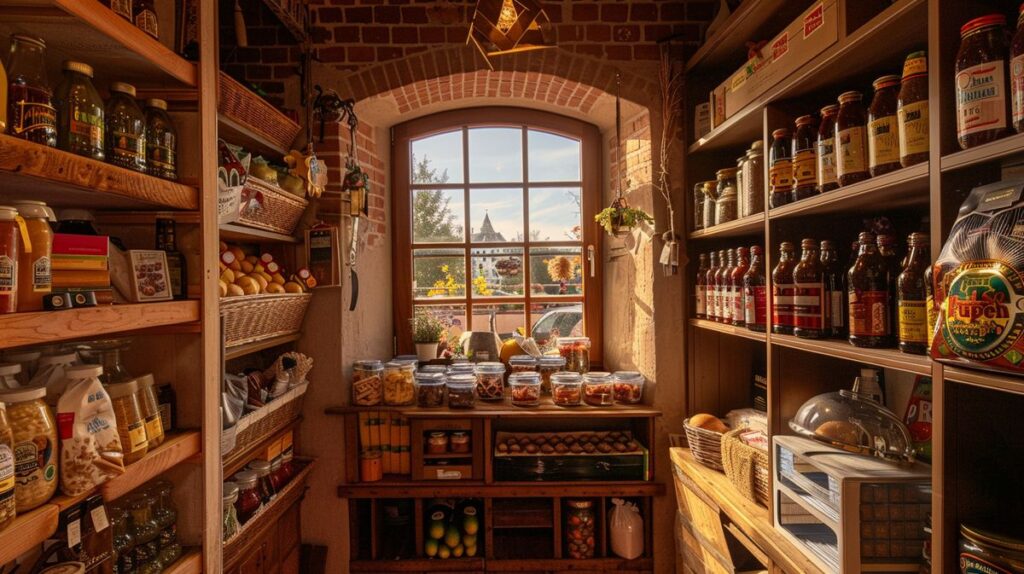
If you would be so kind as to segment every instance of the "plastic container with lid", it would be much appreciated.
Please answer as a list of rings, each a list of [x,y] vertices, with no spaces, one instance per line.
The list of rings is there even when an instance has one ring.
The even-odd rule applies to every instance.
[[[450,376],[454,374],[474,374],[475,370],[475,366],[473,363],[465,362],[455,362],[448,367],[446,374]]]
[[[112,402],[117,423],[118,432],[124,454],[124,461],[126,465],[138,461],[146,455],[149,448],[144,420],[139,398],[139,386],[137,380],[130,380],[126,382],[105,385]]]
[[[837,116],[835,135],[836,141],[837,179],[840,186],[847,186],[868,179],[870,175],[868,160],[867,135],[867,116],[862,102],[863,96],[859,91],[849,91],[840,95],[838,99],[840,106]]]
[[[738,193],[736,180],[737,168],[726,168],[716,171],[717,187],[717,198],[715,204],[715,224],[720,225],[735,220],[738,212]]]
[[[147,171],[151,175],[165,179],[173,180],[177,179],[176,160],[176,131],[173,123],[167,113],[167,102],[161,99],[148,99],[144,109],[146,120],[146,153]]]
[[[551,378],[552,388],[552,398],[555,405],[566,407],[571,406],[579,406],[582,402],[582,376],[578,373],[570,371],[566,371],[553,374]]]
[[[900,163],[904,168],[929,160],[929,124],[927,59],[925,51],[918,51],[908,55],[904,63],[897,105],[897,120],[899,132]]]
[[[51,147],[57,147],[57,116],[50,84],[46,72],[45,43],[41,38],[24,35],[12,35],[10,54],[5,64],[9,85],[7,95],[8,114],[6,132],[16,137]]]
[[[135,87],[127,83],[115,82],[110,85],[110,97],[105,108],[106,145],[105,149],[107,161],[115,165],[138,172],[146,172],[146,141],[145,134],[146,122],[144,113],[137,103]]]
[[[992,572],[1003,573],[1015,573],[1024,572],[1024,531],[1019,524],[1000,529],[1000,533],[966,524],[960,524],[959,561],[961,574],[988,573]],[[1004,531],[1013,534],[1004,534]]]
[[[47,389],[40,387],[31,387],[9,390],[0,390],[0,401],[6,405],[8,423],[11,429],[14,446],[15,466],[15,496],[17,512],[22,513],[40,506],[53,496],[58,486],[58,448],[56,424],[51,411],[44,401]]]
[[[448,374],[446,381],[447,391],[447,403],[449,408],[472,408],[475,406],[476,392],[476,375],[469,373]]]
[[[805,115],[796,119],[795,123],[796,129],[792,143],[793,180],[792,195],[792,200],[797,201],[818,194],[817,181],[817,126],[813,115]]]
[[[236,483],[228,481],[223,484],[222,493],[222,509],[223,513],[222,528],[222,540],[227,540],[237,533],[239,526],[237,511],[235,507],[239,494],[239,489]]]
[[[18,214],[23,218],[31,247],[31,251],[27,251],[23,241],[20,245],[18,263],[18,312],[43,311],[43,297],[52,291],[52,277],[51,264],[53,233],[49,223],[50,210],[43,201],[16,201],[11,205],[18,210]]]
[[[0,206],[0,314],[16,313],[18,309],[18,262],[22,244],[16,208],[8,206]]]
[[[446,374],[448,370],[448,366],[441,364],[427,364],[418,369],[417,373],[437,373]]]
[[[5,404],[0,401],[0,532],[13,522],[16,516],[15,487],[15,457],[13,433],[8,420]]]
[[[743,196],[739,203],[740,218],[764,212],[764,179],[763,175],[764,159],[763,142],[759,140],[753,143],[746,153],[746,160],[743,164],[742,172],[743,176]]]
[[[17,378],[21,386],[28,386],[30,381],[35,373],[42,353],[38,351],[10,351],[0,354],[0,361],[7,363],[16,363],[21,366],[21,370]]]
[[[57,233],[96,236],[98,233],[94,225],[95,218],[88,210],[82,209],[62,209],[58,219]]]
[[[57,148],[102,162],[105,157],[104,119],[105,113],[103,101],[92,82],[93,68],[85,63],[73,61],[63,61],[63,79],[54,92],[54,103],[57,113]]]
[[[526,372],[533,372],[537,370],[538,361],[536,357],[529,355],[515,355],[510,358],[508,362],[511,373]]]
[[[496,401],[503,400],[504,396],[504,381],[505,367],[502,363],[492,362],[485,362],[476,364],[475,372],[477,396],[480,400],[487,401]]]
[[[791,131],[785,127],[772,131],[772,141],[769,153],[769,207],[776,208],[792,202],[792,190],[793,178]]]
[[[258,480],[258,487],[262,503],[267,504],[275,497],[277,493],[273,486],[270,476],[271,468],[270,462],[262,459],[252,460],[248,465],[248,470],[255,472]]]
[[[20,364],[16,363],[0,363],[0,389],[14,389],[22,387],[21,381],[22,377],[22,368]]]
[[[846,389],[836,392],[824,393],[811,398],[801,406],[789,424],[790,428],[798,434],[851,452],[899,461],[913,461],[915,454],[910,434],[905,424],[893,413],[867,395]]]
[[[874,95],[868,111],[868,160],[870,172],[873,178],[900,168],[899,128],[897,115],[900,77],[895,75],[885,75],[873,81]]]
[[[1011,118],[1007,84],[1007,67],[1008,53],[1006,43],[1005,16],[997,13],[979,17],[967,22],[961,29],[961,42],[955,61],[957,136],[961,148],[966,149],[990,142],[1008,135]]]
[[[594,406],[607,406],[613,404],[614,396],[613,390],[614,386],[612,375],[607,372],[591,372],[583,375],[583,399],[586,404]]]
[[[377,406],[382,402],[384,363],[379,360],[359,360],[353,364],[352,387],[352,404],[359,406]]]
[[[436,372],[428,372],[420,371],[415,374],[415,385],[417,405],[424,408],[442,407],[445,402],[445,385],[446,379],[444,373]]]
[[[641,373],[633,371],[618,371],[613,374],[614,401],[618,404],[633,404],[640,403],[642,399],[643,390],[645,379]]]
[[[514,406],[528,407],[538,405],[541,392],[541,378],[538,372],[520,372],[511,374],[509,378],[511,401]]]
[[[553,374],[564,370],[566,365],[566,358],[559,356],[543,356],[538,358],[538,365],[537,369],[541,377],[542,393],[546,394],[550,394],[551,390],[551,377]]]
[[[262,504],[258,486],[258,478],[255,472],[246,470],[236,473],[233,480],[237,484],[238,490],[238,498],[235,504],[236,512],[240,526],[246,524],[259,509]]]
[[[557,340],[558,354],[566,360],[566,370],[584,374],[590,370],[590,352],[591,342],[589,337],[561,337]]]
[[[838,188],[836,151],[837,151],[835,138],[836,120],[839,110],[837,103],[823,107],[820,111],[821,119],[818,130],[817,141],[817,184],[819,193],[824,193]]]
[[[385,405],[398,406],[410,405],[415,402],[414,381],[415,363],[392,361],[384,364],[383,385],[383,397]]]

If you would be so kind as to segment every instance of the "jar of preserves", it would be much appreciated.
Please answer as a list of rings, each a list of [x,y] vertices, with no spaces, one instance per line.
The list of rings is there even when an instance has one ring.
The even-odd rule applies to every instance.
[[[922,233],[913,233],[907,238],[910,249],[907,261],[898,277],[896,286],[897,304],[899,349],[905,353],[926,354],[929,344],[927,309],[927,288],[925,282],[925,271],[931,264],[929,253],[929,235]]]
[[[476,378],[474,374],[459,373],[447,375],[447,399],[449,408],[473,408],[475,405],[475,400]]]
[[[415,400],[414,391],[414,381],[415,363],[392,361],[384,365],[383,396],[384,404],[392,406],[403,406],[413,404]]]
[[[817,138],[817,184],[819,193],[824,193],[839,188],[837,170],[836,145],[835,135],[836,123],[840,105],[833,104],[824,107],[820,110],[821,118]]]
[[[15,445],[12,432],[4,403],[0,402],[0,531],[11,525],[16,515],[15,486]]]
[[[804,338],[821,338],[825,336],[824,306],[823,297],[824,292],[823,271],[820,259],[818,242],[813,239],[806,238],[801,241],[802,252],[800,261],[793,269],[794,303],[793,307],[794,323],[793,335]]]
[[[573,559],[592,559],[595,555],[595,515],[592,500],[566,500],[565,505],[564,518],[565,522],[563,529],[565,533],[565,555]]]
[[[702,185],[703,192],[705,196],[703,211],[703,229],[709,229],[715,225],[716,210],[715,205],[717,198],[717,181],[705,181]]]
[[[552,398],[555,405],[564,407],[581,405],[582,400],[582,377],[579,373],[567,371],[552,374]]]
[[[384,368],[383,362],[378,360],[360,360],[353,363],[352,388],[352,404],[359,406],[376,406],[380,404],[382,399],[382,383]]]
[[[256,473],[251,471],[241,471],[236,474],[233,480],[237,484],[239,492],[236,504],[236,512],[240,526],[246,524],[259,509],[261,505],[261,499],[257,483],[258,481]]]
[[[543,394],[550,394],[551,390],[551,377],[553,374],[564,370],[566,365],[566,359],[560,356],[540,356],[537,361],[538,366],[537,370],[541,376],[541,390]]]
[[[900,77],[895,75],[885,75],[873,81],[874,95],[868,113],[868,146],[869,170],[872,176],[878,176],[900,168],[899,128],[897,118],[897,114]]]
[[[21,229],[17,218],[18,214],[15,208],[7,206],[0,206],[0,314],[16,313],[18,305],[18,263],[21,250]]]
[[[149,448],[145,424],[140,403],[138,384],[136,380],[130,380],[126,382],[106,385],[107,391],[111,399],[117,423],[119,436],[124,454],[124,461],[126,465],[138,461],[147,454]]]
[[[834,242],[830,240],[823,240],[820,245],[821,254],[820,259],[822,266],[824,288],[823,303],[826,307],[825,316],[828,337],[837,338],[845,338],[847,313],[846,308],[846,272],[838,256],[837,249]]]
[[[505,367],[502,363],[492,362],[486,362],[482,363],[478,363],[475,369],[476,385],[477,395],[481,401],[496,401],[503,400],[504,396],[504,387],[503,383],[505,371]]]
[[[145,425],[147,442],[150,450],[159,446],[166,440],[159,408],[155,381],[152,374],[146,374],[136,379],[139,387],[139,402]]]
[[[862,232],[859,237],[859,247],[858,256],[854,264],[847,273],[849,316],[849,342],[855,346],[877,348],[890,346],[892,333],[888,274],[885,263],[878,250],[874,234],[867,232]]]
[[[557,342],[559,353],[566,361],[566,370],[574,371],[583,374],[589,371],[590,367],[590,350],[591,342],[588,337],[560,337]]]
[[[271,472],[270,476],[272,484],[276,492],[280,493],[287,485],[289,481],[288,477],[283,465],[283,459],[279,456],[270,461],[271,463]]]
[[[510,358],[508,362],[511,373],[528,372],[536,372],[538,363],[537,358],[530,355],[515,355]]]
[[[740,216],[745,217],[763,212],[764,206],[763,142],[759,140],[754,142],[747,152],[746,159],[743,165],[743,198],[740,202]]]
[[[538,406],[540,398],[540,377],[539,373],[533,372],[521,372],[511,374],[509,378],[511,401],[514,406],[527,407]]]
[[[270,477],[270,462],[265,460],[258,459],[249,462],[247,469],[257,474],[257,486],[262,504],[267,504],[276,497],[277,492],[273,487]]]
[[[293,461],[293,451],[290,445],[283,449],[281,456],[281,465],[282,473],[285,478],[285,482],[286,484],[290,482],[298,472]]]
[[[768,304],[767,287],[764,268],[763,253],[761,246],[755,245],[750,248],[751,259],[749,268],[743,277],[743,291],[744,323],[747,329],[758,332],[765,332],[767,323],[767,308]]]
[[[738,197],[736,185],[736,176],[737,170],[734,168],[727,168],[716,171],[717,183],[717,198],[715,204],[715,224],[718,225],[732,221],[737,218],[737,203]]]
[[[449,448],[450,452],[458,454],[467,454],[471,452],[471,442],[470,433],[463,431],[453,431],[449,438]]]
[[[907,56],[904,64],[898,97],[897,120],[899,135],[900,163],[904,168],[929,160],[929,122],[927,60],[925,51],[918,51]]]
[[[92,67],[81,62],[65,61],[63,64],[64,76],[54,93],[54,105],[57,111],[57,148],[102,162],[105,158],[104,117],[104,105],[102,99],[92,83],[93,71]]]
[[[148,99],[144,111],[146,118],[146,154],[147,170],[150,175],[171,180],[177,179],[176,160],[176,130],[166,111],[167,107],[166,101],[159,99]]]
[[[224,482],[222,490],[222,540],[226,541],[236,534],[239,528],[237,512],[235,508],[239,493],[238,486],[233,482]],[[117,532],[115,529],[115,548]]]
[[[0,402],[6,405],[7,418],[11,431],[15,461],[15,490],[16,512],[20,514],[39,506],[51,498],[57,489],[58,461],[58,446],[56,425],[51,411],[44,401],[46,389],[41,387],[0,390]]]
[[[119,574],[135,572],[134,548],[135,542],[134,537],[131,533],[128,510],[119,505],[109,505],[107,509],[112,531],[112,551],[111,560],[113,564],[113,570]]]
[[[960,571],[963,574],[971,574],[976,572],[1013,573],[1024,571],[1024,534],[1019,527],[1009,527],[1010,532],[1015,530],[1015,536],[1012,537],[967,525],[961,523],[960,528],[959,555]]]
[[[698,267],[694,284],[695,309],[694,313],[696,318],[701,319],[707,318],[707,273],[709,268],[708,261],[708,254],[704,253],[700,253],[698,257]]]
[[[783,334],[793,334],[795,322],[794,317],[794,306],[795,286],[793,282],[793,271],[797,263],[795,259],[795,249],[793,244],[789,242],[783,242],[780,246],[780,259],[772,273],[772,328],[774,333]]]
[[[21,200],[12,204],[24,221],[24,225],[31,245],[31,251],[26,251],[24,241],[19,247],[17,278],[18,300],[18,312],[43,311],[43,297],[52,291],[52,277],[51,264],[53,233],[49,223],[49,218],[52,212],[42,201]]]
[[[435,455],[446,454],[448,450],[449,439],[446,433],[442,431],[433,431],[428,435],[426,442],[426,453]]]
[[[792,143],[792,160],[793,168],[792,201],[796,201],[818,194],[817,163],[817,134],[818,128],[812,115],[805,115],[798,118],[795,123],[796,131]]]
[[[704,181],[695,183],[693,193],[693,212],[694,216],[693,225],[693,230],[696,231],[704,229],[704,214],[706,197],[704,193]]]
[[[613,380],[611,374],[607,372],[590,372],[583,375],[583,398],[585,403],[592,406],[607,406],[612,405],[614,400],[613,385]]]
[[[444,406],[445,402],[445,376],[443,373],[419,371],[415,375],[415,384],[417,403],[418,406],[424,408],[431,408]]]
[[[136,88],[128,83],[116,82],[110,85],[110,96],[105,109],[105,136],[106,140],[105,151],[107,159],[112,164],[139,172],[146,173],[146,141],[145,134],[146,122],[144,113],[135,100]]]
[[[135,540],[134,553],[136,572],[159,572],[162,566],[159,561],[159,528],[153,517],[153,506],[154,502],[146,493],[138,493],[130,496],[127,501],[130,518],[130,529]]]
[[[957,137],[962,150],[990,142],[1008,135],[1010,116],[1006,79],[1007,55],[1005,17],[1001,14],[990,14],[968,21],[961,29],[961,43],[955,60],[957,116]]]
[[[42,39],[23,35],[12,35],[10,55],[6,63],[8,82],[8,132],[16,137],[51,147],[57,147],[57,113],[53,103],[51,87],[46,75],[45,44]]]
[[[641,402],[645,380],[644,376],[640,373],[635,371],[618,371],[613,374],[613,388],[614,402],[617,404],[636,404]]]
[[[866,130],[866,116],[862,101],[862,94],[857,91],[848,91],[839,96],[840,107],[836,119],[836,166],[837,180],[840,186],[847,186],[868,179],[870,175],[868,163],[867,135]]]
[[[363,482],[376,482],[382,480],[383,476],[382,453],[379,449],[372,449],[360,453],[360,480]]]
[[[772,135],[773,140],[769,152],[769,204],[771,208],[776,208],[791,202],[792,196],[793,179],[792,146],[790,129],[785,128],[773,130]]]
[[[732,310],[730,315],[733,326],[745,326],[744,287],[743,282],[743,278],[749,269],[750,263],[748,250],[744,247],[735,248],[735,256],[736,262],[735,266],[731,267],[729,281],[730,285],[731,301]]]

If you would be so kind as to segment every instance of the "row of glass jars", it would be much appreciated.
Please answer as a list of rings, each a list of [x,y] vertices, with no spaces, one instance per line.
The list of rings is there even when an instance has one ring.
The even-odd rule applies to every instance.
[[[705,229],[741,218],[763,212],[764,208],[763,149],[763,142],[755,141],[745,153],[737,159],[737,167],[720,169],[716,173],[716,180],[699,182],[694,186],[694,230]]]
[[[124,497],[108,507],[109,517],[113,535],[113,557],[116,573],[157,574],[176,562],[183,552],[177,536],[177,509],[173,499],[173,484],[165,479],[159,479],[152,484]]]
[[[223,486],[223,539],[227,540],[237,533],[240,528],[252,519],[263,506],[269,504],[291,481],[299,472],[293,462],[293,455],[290,450],[271,460],[255,459],[249,463],[246,469],[236,473],[231,481],[225,482]]]

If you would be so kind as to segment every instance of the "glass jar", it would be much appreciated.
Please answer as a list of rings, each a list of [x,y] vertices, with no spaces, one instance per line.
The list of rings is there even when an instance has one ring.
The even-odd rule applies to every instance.
[[[15,445],[12,432],[4,403],[0,402],[0,531],[2,531],[12,523],[16,516],[15,485]]]
[[[818,131],[817,140],[817,184],[819,193],[824,193],[838,188],[835,132],[836,126],[836,120],[840,108],[836,103],[824,107],[820,110],[821,120]]]
[[[22,386],[19,380],[22,369],[20,364],[14,363],[0,363],[0,389],[14,389],[19,388]]]
[[[1016,529],[1018,538],[1015,538],[966,525],[961,523],[960,527],[959,554],[960,572],[964,574],[981,573],[1013,573],[1024,572],[1024,541],[1019,538],[1022,534],[1018,526]]]
[[[47,389],[40,387],[30,387],[0,391],[0,402],[5,404],[14,447],[15,467],[15,490],[16,512],[20,514],[37,507],[49,500],[57,489],[58,453],[57,430],[52,413],[44,401]]]
[[[26,251],[25,246],[20,244],[17,277],[18,287],[18,312],[43,311],[43,297],[52,291],[52,271],[51,260],[52,254],[53,232],[48,220],[52,212],[42,201],[20,200],[12,204],[24,220],[32,251]]]
[[[144,420],[139,399],[139,388],[136,380],[131,380],[126,382],[106,385],[106,389],[111,399],[117,424],[119,437],[124,454],[124,461],[126,465],[136,462],[146,455],[149,448]]]
[[[817,339],[827,336],[825,321],[824,284],[823,267],[820,260],[819,243],[814,239],[804,238],[801,243],[802,252],[800,261],[793,269],[793,333],[796,337]]]
[[[363,482],[376,482],[383,479],[382,452],[378,449],[372,449],[360,453],[360,480]]]
[[[65,61],[63,64],[64,76],[62,81],[55,90],[53,101],[57,112],[57,148],[102,162],[105,158],[104,147],[104,107],[102,99],[92,83],[93,71],[92,67],[81,62]]]
[[[541,379],[539,373],[533,372],[521,372],[511,374],[509,378],[511,401],[514,406],[527,407],[537,406],[539,404]]]
[[[797,201],[817,194],[817,130],[813,116],[805,115],[795,119],[796,130],[792,145],[793,178],[792,201]]]
[[[159,99],[148,99],[144,110],[146,118],[146,154],[147,170],[150,175],[171,180],[177,179],[176,160],[176,133],[175,128],[166,111],[167,105],[166,101]]]
[[[462,454],[468,454],[471,450],[470,436],[468,432],[462,431],[456,431],[451,433],[449,440],[449,449],[451,453]]]
[[[448,407],[457,409],[466,408],[472,408],[475,406],[476,390],[476,375],[460,373],[448,375],[447,380],[447,395]]]
[[[10,363],[18,363],[21,367],[21,371],[18,376],[20,386],[28,386],[37,369],[39,360],[42,355],[40,351],[10,351],[0,354],[0,360]]]
[[[763,142],[759,140],[754,142],[747,152],[746,159],[743,165],[743,190],[744,196],[740,204],[740,216],[745,217],[763,212],[764,208]]]
[[[840,186],[847,186],[868,179],[870,175],[867,158],[868,152],[867,146],[866,115],[862,102],[863,95],[857,91],[848,91],[839,96],[840,108],[836,119],[837,165],[837,179]]]
[[[137,573],[146,572],[159,572],[162,566],[159,561],[159,527],[153,517],[153,508],[154,502],[146,493],[138,493],[130,496],[127,501],[130,518],[130,530],[135,540],[134,551],[134,556]]]
[[[642,394],[645,378],[641,373],[633,371],[620,371],[613,374],[613,391],[615,404],[636,404],[641,402],[642,398]]]
[[[384,405],[401,406],[410,405],[415,402],[414,387],[414,380],[415,364],[395,361],[391,361],[384,365],[383,395]]]
[[[505,367],[502,363],[492,362],[485,362],[483,363],[478,363],[475,369],[476,386],[477,394],[480,400],[489,401],[497,401],[504,399],[504,386],[503,382],[505,371]]]
[[[378,360],[361,360],[355,362],[353,366],[352,385],[352,404],[359,406],[376,406],[380,404],[382,399],[382,381],[384,369],[383,362]]]
[[[538,359],[538,371],[541,376],[541,390],[543,394],[551,394],[551,378],[553,374],[564,370],[566,365],[566,358],[559,356],[543,356]]]
[[[123,364],[122,352],[130,347],[132,338],[114,338],[112,339],[97,340],[79,344],[75,347],[85,363],[102,365],[104,372],[101,381],[106,384],[125,382],[134,378]]]
[[[267,504],[277,495],[270,478],[270,462],[265,460],[258,459],[250,462],[247,467],[250,471],[257,473],[257,485],[262,504]]]
[[[964,24],[961,30],[961,43],[955,60],[957,116],[957,138],[961,148],[966,149],[990,142],[1008,135],[1010,99],[1006,92],[1007,71],[1006,20],[1002,14],[995,13],[976,18]]]
[[[8,206],[0,206],[0,314],[17,313],[18,299],[18,290],[17,263],[21,249],[20,233],[16,209]]]
[[[153,506],[153,517],[160,529],[158,540],[160,549],[159,560],[163,565],[169,565],[173,563],[180,557],[182,549],[177,537],[177,509],[172,496],[173,485],[167,479],[159,479],[151,491],[155,502]]]
[[[146,123],[145,116],[135,99],[136,95],[136,88],[128,83],[114,82],[109,87],[111,95],[105,109],[105,136],[106,140],[105,153],[108,161],[115,165],[138,172],[146,173],[146,142],[145,133]]]
[[[57,114],[53,102],[51,87],[46,75],[45,52],[45,44],[42,39],[23,35],[12,35],[10,54],[6,64],[7,75],[9,84],[8,95],[8,133],[16,137],[51,147],[57,147]]]
[[[885,75],[873,81],[874,95],[868,111],[868,144],[869,172],[875,177],[900,168],[899,131],[897,116],[900,77],[895,75]]]
[[[717,198],[717,181],[705,181],[702,185],[703,192],[705,197],[703,212],[703,228],[708,229],[714,226],[716,213],[715,205]]]
[[[165,437],[154,378],[152,374],[146,374],[136,379],[139,387],[139,402],[145,425],[147,442],[150,450],[163,444]]]
[[[554,404],[562,407],[577,406],[582,403],[582,376],[578,373],[570,371],[563,371],[552,375],[551,379],[552,387],[552,397]]]
[[[744,169],[744,165],[746,162],[746,152],[736,160],[736,172],[735,176],[737,199],[736,206],[737,218],[744,210],[744,201],[745,203],[747,193],[746,188],[747,183],[745,178]]]
[[[530,355],[516,355],[511,357],[508,361],[511,373],[528,372],[536,372],[538,362],[536,358]]]
[[[693,196],[694,214],[693,231],[704,229],[704,214],[706,197],[704,193],[704,182],[698,182],[694,185]]]
[[[446,432],[440,431],[433,431],[428,435],[426,442],[426,453],[436,455],[448,453],[449,438]]]
[[[583,374],[589,371],[590,367],[590,350],[591,342],[588,337],[560,337],[557,341],[559,355],[566,360],[566,364],[565,369]]]
[[[475,370],[475,366],[473,363],[465,362],[457,362],[449,366],[446,372],[448,376],[455,374],[466,374],[473,375]]]
[[[233,482],[225,482],[223,485],[222,509],[223,515],[222,536],[222,540],[226,541],[236,534],[239,528],[237,512],[235,506],[238,499],[239,491],[238,486]]]
[[[297,473],[293,460],[293,453],[290,447],[283,450],[281,457],[281,468],[282,474],[285,478],[285,484],[289,483],[294,478]]]
[[[241,471],[236,474],[233,479],[238,487],[238,498],[235,504],[237,517],[240,525],[246,524],[259,509],[261,505],[261,499],[258,486],[258,479],[256,473],[251,471]]]
[[[288,478],[284,470],[282,458],[278,457],[270,461],[271,465],[270,472],[270,479],[275,491],[279,493],[288,485]]]
[[[900,163],[904,168],[929,160],[929,122],[927,60],[925,51],[918,51],[907,56],[903,69],[897,107],[897,120],[899,131]]]
[[[113,564],[113,570],[119,574],[130,574],[135,572],[134,548],[135,540],[130,530],[129,512],[123,507],[118,505],[109,505],[107,509],[112,531],[112,551],[111,560]]]
[[[445,375],[442,373],[421,371],[415,374],[415,384],[417,403],[418,407],[429,408],[445,406]]]
[[[793,174],[791,132],[786,128],[773,130],[772,135],[773,140],[769,152],[770,167],[769,172],[769,189],[770,193],[769,202],[771,208],[776,208],[791,202],[792,196]]]
[[[737,205],[738,197],[736,183],[736,168],[727,168],[716,171],[717,183],[717,199],[715,203],[715,224],[720,225],[735,220],[738,212]]]
[[[595,555],[595,514],[592,500],[566,500],[565,505],[563,530],[565,534],[565,555],[572,559],[592,559]]]
[[[588,372],[583,377],[583,398],[585,403],[592,406],[608,406],[613,404],[614,397],[613,388],[613,379],[610,373],[604,372]]]

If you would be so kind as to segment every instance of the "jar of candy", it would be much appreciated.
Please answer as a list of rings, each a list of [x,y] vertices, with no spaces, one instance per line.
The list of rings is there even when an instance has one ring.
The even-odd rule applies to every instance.
[[[613,374],[614,401],[618,404],[635,404],[640,402],[642,398],[642,393],[645,380],[641,373],[633,371],[620,371]]]
[[[590,369],[590,350],[591,342],[588,337],[560,337],[557,343],[560,356],[566,360],[565,370],[573,371],[582,374],[587,373]]]
[[[538,359],[538,371],[541,376],[541,390],[543,394],[551,394],[551,378],[553,374],[565,370],[566,358],[559,356],[543,356]]]
[[[551,376],[552,392],[552,396],[554,404],[562,407],[577,406],[581,404],[582,400],[582,376],[578,373],[571,371],[557,372]]]
[[[563,532],[565,532],[565,555],[573,559],[592,559],[595,554],[595,514],[592,500],[567,500],[565,503]]]
[[[235,506],[238,520],[240,525],[246,524],[258,510],[261,505],[261,499],[258,486],[258,478],[256,473],[252,471],[241,471],[235,475],[234,480],[238,487],[238,496]]]
[[[535,406],[539,404],[541,380],[539,373],[533,372],[520,372],[511,374],[509,380],[511,395],[511,401],[514,406],[527,407]]]
[[[613,404],[613,379],[610,373],[604,372],[591,372],[583,375],[583,388],[584,402],[589,405],[596,406],[608,406]]]
[[[384,365],[383,399],[385,405],[398,406],[410,405],[415,402],[414,381],[415,363],[392,361]]]
[[[436,372],[427,372],[421,371],[415,374],[415,385],[417,401],[417,406],[425,408],[440,407],[444,405],[445,399],[445,374]]]
[[[503,383],[505,368],[503,364],[499,363],[488,362],[488,363],[478,363],[475,370],[477,394],[480,400],[489,401],[497,401],[504,399],[504,392]]]

